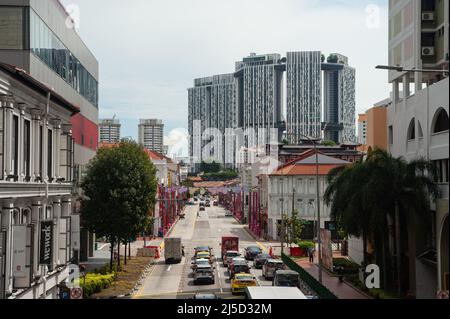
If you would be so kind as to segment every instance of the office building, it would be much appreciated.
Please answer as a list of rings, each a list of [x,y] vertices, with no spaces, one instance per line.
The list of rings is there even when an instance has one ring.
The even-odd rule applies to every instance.
[[[121,127],[119,120],[112,118],[114,119],[101,119],[99,122],[99,142],[102,143],[116,143],[120,142],[120,137],[121,137],[120,133]]]
[[[439,72],[406,72],[389,71],[389,80],[393,88],[393,99],[387,110],[388,140],[388,150],[396,157],[401,156],[407,160],[422,158],[433,162],[437,169],[436,182],[441,191],[441,195],[432,205],[432,212],[427,215],[429,223],[416,224],[412,227],[402,227],[409,237],[409,245],[402,248],[409,275],[406,283],[409,290],[418,298],[435,298],[438,291],[448,290],[449,258],[449,187],[448,183],[449,171],[449,82],[448,74],[449,58],[449,1],[441,0],[429,0],[425,1],[406,0],[402,1],[389,1],[389,64],[394,66],[398,65],[410,69],[447,70],[447,73]]]
[[[43,83],[32,77],[21,69],[0,62],[0,255],[0,299],[57,299],[59,294],[59,286],[64,284],[69,274],[68,266],[80,244],[79,215],[73,214],[73,166],[74,146],[72,134],[71,117],[79,112],[79,108]]]
[[[365,113],[363,114],[359,114],[358,119],[358,144],[362,145],[366,145],[367,137],[367,114]]]
[[[64,7],[58,0],[26,0],[20,1],[0,0],[0,62],[16,66],[24,70],[34,78],[52,88],[66,100],[80,108],[80,112],[71,117],[72,135],[74,139],[75,165],[74,179],[80,180],[84,173],[87,164],[95,155],[98,143],[98,91],[99,69],[98,62],[95,57],[72,26],[67,22],[71,19]],[[82,230],[81,243],[81,249],[76,259],[86,260],[93,255],[94,236],[88,236],[87,230]],[[77,200],[74,213],[78,212],[81,203]]]
[[[328,58],[326,63],[322,63],[322,67],[324,80],[324,139],[332,141],[338,144],[356,143],[355,116],[355,69],[348,65],[348,58],[340,54],[332,53]]]
[[[162,154],[164,151],[163,145],[164,131],[164,125],[162,120],[154,119],[141,119],[138,129],[138,140],[139,144],[143,145],[148,150],[157,152]]]
[[[314,138],[322,138],[321,125],[321,94],[322,90],[321,69],[321,51],[311,51],[309,52],[288,52],[286,59],[287,97],[287,121],[286,125],[287,129],[287,138],[290,144],[296,144],[306,136]]]

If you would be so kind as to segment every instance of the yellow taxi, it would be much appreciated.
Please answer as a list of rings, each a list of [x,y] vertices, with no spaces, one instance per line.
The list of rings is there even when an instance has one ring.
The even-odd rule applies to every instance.
[[[241,293],[244,292],[246,287],[257,286],[257,283],[256,278],[254,275],[246,273],[239,273],[234,276],[234,277],[231,281],[231,289],[233,294],[237,293]]]

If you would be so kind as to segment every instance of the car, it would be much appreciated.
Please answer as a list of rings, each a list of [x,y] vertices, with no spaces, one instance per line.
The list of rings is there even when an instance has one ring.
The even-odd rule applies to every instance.
[[[233,215],[233,213],[231,211],[227,210],[225,212],[225,217],[232,217]]]
[[[200,206],[199,211],[205,211],[206,210],[204,206]]]
[[[210,263],[213,263],[213,255],[210,253],[205,251],[201,251],[196,254],[196,258],[199,259],[205,259],[209,260]]]
[[[208,200],[205,204],[205,207],[211,207],[211,205],[209,201]]]
[[[191,299],[198,299],[209,300],[220,299],[216,294],[212,293],[198,293]]]
[[[249,273],[250,275],[250,269],[249,265],[245,263],[240,262],[232,265],[229,272],[230,273],[229,276],[230,280],[234,278],[236,274],[241,273]]]
[[[210,259],[206,259],[202,258],[203,259],[197,259],[191,263],[191,270],[192,268],[194,272],[196,270],[198,266],[210,266],[211,264],[209,260]]]
[[[226,268],[230,262],[231,262],[234,257],[239,257],[242,255],[238,252],[240,251],[227,251],[224,256],[223,263]]]
[[[262,253],[262,251],[260,247],[256,246],[249,246],[244,249],[244,255],[246,260],[254,260],[256,256]]]
[[[281,270],[285,269],[285,266],[282,260],[276,259],[268,259],[264,264],[262,270],[262,274],[265,279],[272,278],[274,277],[277,270]]]
[[[230,262],[229,262],[227,266],[228,266],[228,270],[230,270],[233,265],[236,264],[247,264],[247,260],[246,262],[245,258],[239,257],[235,257],[233,258],[232,258]]]
[[[195,254],[195,255],[200,252],[210,252],[208,253],[212,254],[212,248],[208,246],[198,246],[194,248]]]
[[[184,214],[186,213],[180,213],[179,215],[180,219],[184,219],[186,215]]]
[[[195,201],[193,202],[198,202],[200,200],[196,197],[195,196],[193,200]]]
[[[210,266],[201,266],[199,265],[195,271],[193,275],[195,285],[200,284],[214,284],[215,282],[215,277],[213,268]]]
[[[263,266],[266,261],[267,260],[273,258],[267,253],[261,253],[254,258],[254,262],[253,263],[255,268],[258,269],[262,269]]]
[[[248,287],[257,286],[257,283],[256,278],[254,275],[246,273],[239,273],[235,275],[233,279],[231,279],[231,288],[232,294],[241,293],[245,292],[245,288]]]
[[[199,206],[202,207],[206,206],[205,205],[205,202],[204,201],[200,201],[200,202]]]
[[[213,206],[219,206],[218,201],[214,201],[213,204]]]
[[[274,276],[272,285],[274,286],[281,287],[296,287],[300,289],[300,285],[301,281],[300,276],[297,272],[290,270],[277,270]]]

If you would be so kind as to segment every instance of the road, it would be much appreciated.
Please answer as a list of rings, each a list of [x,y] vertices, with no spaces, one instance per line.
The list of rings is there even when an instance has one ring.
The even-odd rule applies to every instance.
[[[186,207],[186,218],[179,221],[172,232],[171,237],[180,237],[185,247],[185,256],[180,264],[166,265],[164,261],[164,256],[155,264],[152,270],[145,280],[141,288],[133,298],[154,299],[188,299],[193,297],[197,293],[216,293],[221,299],[230,299],[241,298],[243,297],[231,295],[231,289],[227,270],[219,260],[215,262],[216,269],[215,273],[216,279],[214,285],[194,285],[192,276],[191,261],[196,246],[212,246],[214,255],[220,259],[220,244],[222,235],[230,234],[239,236],[240,240],[239,246],[243,255],[243,248],[252,245],[257,245],[263,248],[262,244],[255,241],[244,228],[244,226],[240,224],[232,217],[225,217],[225,210],[220,207],[208,207],[197,217],[198,205]],[[256,277],[260,286],[268,286],[272,285],[272,281],[266,281],[262,276],[262,271],[252,268],[252,272]]]

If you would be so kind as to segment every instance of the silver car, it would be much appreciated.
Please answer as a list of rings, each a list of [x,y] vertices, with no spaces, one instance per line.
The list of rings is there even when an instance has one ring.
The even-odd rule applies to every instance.
[[[268,259],[264,264],[262,270],[262,274],[265,279],[272,278],[274,277],[277,270],[284,270],[285,266],[282,260],[274,259]]]

